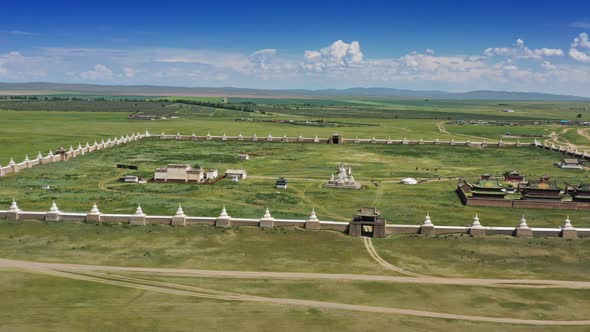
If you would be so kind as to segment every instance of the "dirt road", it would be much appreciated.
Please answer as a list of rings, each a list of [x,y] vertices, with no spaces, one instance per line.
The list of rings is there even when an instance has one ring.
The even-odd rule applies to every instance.
[[[370,281],[427,284],[496,287],[531,288],[555,288],[578,289],[590,289],[590,281],[543,280],[529,279],[488,279],[466,278],[424,277],[413,277],[354,274],[338,274],[291,272],[245,271],[162,268],[129,267],[56,263],[43,263],[4,259],[0,259],[0,268],[19,268],[31,270],[43,269],[48,270],[88,271],[117,272],[136,272],[140,273],[176,276],[192,276],[202,278],[284,279],[301,280],[335,280]]]
[[[495,317],[475,316],[397,308],[370,306],[308,300],[281,298],[273,298],[236,293],[218,291],[202,288],[166,282],[162,282],[122,276],[89,272],[85,270],[79,271],[63,271],[51,268],[44,268],[42,263],[19,263],[33,272],[47,274],[60,277],[138,289],[174,295],[213,299],[228,301],[254,302],[317,308],[318,309],[330,309],[413,316],[468,321],[512,324],[550,326],[561,326],[590,325],[590,320],[535,320]],[[8,261],[3,260],[3,264],[12,264]]]
[[[372,238],[365,237],[363,238],[365,246],[370,256],[379,264],[383,267],[388,270],[394,271],[401,274],[407,275],[413,277],[428,277],[426,276],[411,272],[395,266],[389,263],[383,259],[379,256],[372,243]]]

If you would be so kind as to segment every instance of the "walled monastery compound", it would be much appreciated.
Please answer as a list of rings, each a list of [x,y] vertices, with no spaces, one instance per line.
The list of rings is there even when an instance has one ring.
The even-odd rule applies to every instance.
[[[590,237],[590,228],[574,228],[568,216],[561,227],[551,228],[535,228],[529,226],[523,215],[515,227],[499,227],[483,226],[477,214],[469,226],[435,226],[428,213],[423,223],[419,225],[386,224],[376,209],[362,208],[350,223],[337,221],[320,220],[313,208],[308,218],[304,220],[292,219],[275,219],[267,207],[260,219],[231,217],[224,206],[218,216],[187,216],[180,205],[174,215],[170,216],[147,215],[139,204],[134,214],[116,214],[102,213],[95,203],[88,213],[62,212],[54,201],[48,211],[22,211],[14,199],[8,210],[0,210],[0,218],[11,221],[32,220],[55,222],[64,221],[94,223],[126,223],[134,225],[148,225],[157,224],[178,226],[197,225],[209,225],[217,227],[256,226],[263,228],[286,227],[300,227],[313,230],[329,230],[349,233],[354,236],[368,235],[378,237],[399,234],[418,234],[429,235],[452,234],[468,234],[472,236],[503,235],[522,237],[561,237],[565,238]],[[237,136],[213,136],[209,134],[205,136],[189,135],[167,135],[163,133],[155,138],[172,140],[215,141],[248,141],[317,143],[340,144],[348,143],[359,144],[439,144],[480,147],[492,146],[501,147],[519,147],[532,146],[573,155],[585,159],[590,159],[586,152],[572,151],[562,147],[548,146],[537,142],[531,143],[505,143],[500,140],[496,143],[461,141],[439,141],[379,139],[345,139],[336,134],[328,138],[282,137],[276,138],[271,135],[260,139],[255,134],[251,137]],[[21,171],[28,168],[54,162],[65,161],[78,156],[112,147],[147,138],[154,137],[147,132],[123,136],[98,143],[82,145],[55,153],[51,151],[45,156],[40,153],[32,161],[27,155],[22,163],[15,163],[12,158],[8,165],[0,168],[0,176]]]

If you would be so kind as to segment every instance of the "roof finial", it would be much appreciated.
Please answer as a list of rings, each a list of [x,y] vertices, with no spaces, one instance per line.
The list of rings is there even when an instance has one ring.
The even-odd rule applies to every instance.
[[[523,214],[520,220],[520,222],[518,226],[518,228],[528,228],[527,221],[525,218],[524,214]]]
[[[471,226],[473,228],[480,228],[483,226],[480,223],[480,221],[477,213],[476,213]]]
[[[266,209],[263,217],[262,220],[274,220],[274,219],[271,214],[269,208],[267,207]]]
[[[219,218],[229,218],[229,216],[227,212],[225,204],[224,204],[222,208],[221,212],[219,216]]]
[[[316,214],[315,209],[316,208],[312,207],[312,210],[310,215],[308,219],[308,221],[319,221],[319,219],[318,219]]]
[[[51,213],[60,213],[60,211],[55,202],[56,201],[53,201],[49,211]]]
[[[100,212],[98,208],[96,203],[93,203],[93,205],[90,211],[90,214],[100,214]]]
[[[142,209],[139,203],[138,202],[137,210],[136,208],[135,216],[145,216],[145,214]]]
[[[425,219],[423,223],[423,225],[427,226],[432,225],[432,223],[431,219],[429,215],[429,212],[427,212]]]
[[[14,196],[12,202],[12,203],[8,211],[11,212],[19,212],[21,211],[18,206],[14,198]]]
[[[564,222],[564,225],[561,227],[564,229],[574,229],[573,224],[572,226],[571,221],[569,217],[570,216],[567,216]]]
[[[178,206],[178,208],[175,216],[178,217],[184,217],[186,216],[182,208],[181,203],[179,203]]]

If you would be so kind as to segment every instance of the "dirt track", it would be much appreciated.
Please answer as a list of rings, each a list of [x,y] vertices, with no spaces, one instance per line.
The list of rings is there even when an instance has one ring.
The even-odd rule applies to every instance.
[[[521,279],[489,279],[467,278],[423,277],[418,278],[414,277],[377,275],[312,273],[290,272],[244,271],[211,270],[191,269],[157,268],[128,267],[55,263],[45,263],[0,259],[0,268],[21,268],[29,270],[61,270],[76,271],[129,272],[176,276],[190,276],[204,278],[227,278],[250,279],[281,279],[304,280],[339,280],[362,281],[373,281],[403,283],[474,286],[495,287],[536,288],[590,289],[590,282],[584,281],[549,280]]]
[[[370,256],[378,263],[383,267],[388,270],[394,271],[399,273],[413,277],[427,277],[427,276],[414,273],[392,265],[380,257],[373,246],[371,238],[365,237],[363,240],[366,248]]]
[[[330,309],[356,311],[376,313],[404,315],[433,318],[482,322],[549,326],[554,325],[570,326],[577,325],[590,325],[590,320],[574,320],[564,321],[542,320],[534,320],[507,318],[463,315],[407,309],[348,304],[307,300],[263,297],[236,293],[218,291],[172,283],[147,280],[122,276],[89,272],[85,270],[81,271],[62,271],[51,268],[42,268],[43,264],[25,262],[23,265],[34,272],[47,274],[55,276],[125,287],[176,295],[231,301],[255,302],[310,307],[321,309]],[[5,259],[2,264],[10,264]]]

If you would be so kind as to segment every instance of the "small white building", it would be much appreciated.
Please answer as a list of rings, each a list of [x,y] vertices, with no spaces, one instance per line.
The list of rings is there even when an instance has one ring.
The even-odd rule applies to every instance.
[[[123,178],[123,182],[130,183],[137,183],[139,182],[139,178],[137,176],[131,175],[125,175]]]
[[[204,171],[204,179],[209,181],[214,180],[218,177],[218,170],[216,169],[208,169]]]
[[[247,178],[247,174],[246,170],[240,169],[227,169],[225,173],[225,178],[227,178],[233,181],[237,182],[241,180],[243,180]]]
[[[250,158],[249,154],[238,154],[239,159],[242,160],[249,160]]]
[[[154,180],[156,182],[195,182],[199,183],[204,181],[204,171],[200,168],[194,168],[187,164],[170,164],[163,168],[159,168],[155,171]]]

